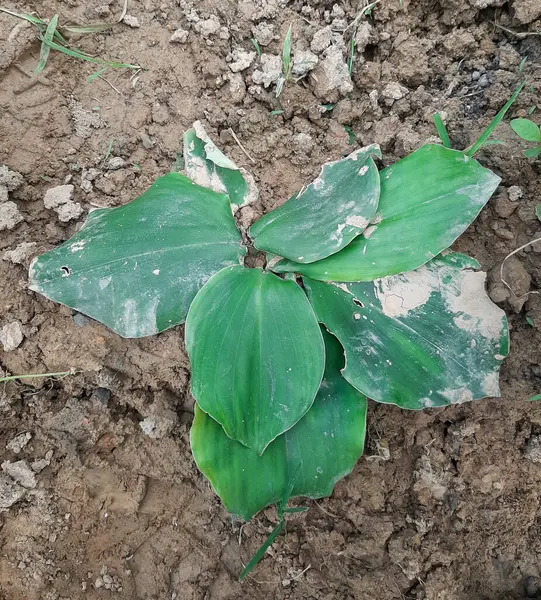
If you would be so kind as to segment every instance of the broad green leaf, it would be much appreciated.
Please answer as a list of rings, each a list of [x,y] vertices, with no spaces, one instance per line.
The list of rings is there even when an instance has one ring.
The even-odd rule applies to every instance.
[[[415,269],[428,261],[452,244],[474,220],[495,190],[501,179],[461,152],[430,144],[425,146],[381,172],[381,190],[378,212],[367,229],[341,252],[310,265],[300,265],[285,260],[272,268],[274,272],[298,272],[317,280],[338,281],[366,281]]]
[[[537,204],[535,209],[535,213],[538,220],[541,221],[541,203],[539,204]]]
[[[37,258],[30,267],[29,285],[31,289],[100,321],[122,336],[132,338],[152,335],[183,322],[193,299],[198,291],[214,273],[229,265],[238,265],[245,253],[230,210],[228,197],[199,186],[180,174],[172,173],[157,179],[148,191],[128,204],[117,208],[93,210],[78,233],[61,246]]]
[[[310,263],[334,254],[346,246],[365,229],[376,212],[380,191],[380,179],[372,155],[381,156],[378,146],[373,145],[356,151],[341,160],[325,164],[316,180],[291,197],[286,203],[264,216],[251,227],[249,232],[256,248],[302,263]]]
[[[530,158],[535,158],[541,154],[541,144],[540,146],[528,149],[523,152],[525,157]]]
[[[186,345],[192,367],[192,392],[200,407],[222,425],[229,436],[261,454],[272,440],[295,424],[311,406],[318,390],[324,370],[324,345],[319,326],[305,294],[295,282],[283,280],[269,272],[241,267],[230,267],[213,276],[195,298],[189,312],[186,324]]]
[[[243,169],[239,169],[236,164],[224,155],[216,146],[207,134],[200,122],[196,121],[191,129],[184,134],[184,148],[185,170],[188,177],[197,183],[218,192],[227,194],[230,198],[233,212],[258,200],[258,190],[252,175]]]
[[[541,132],[539,127],[532,121],[528,119],[518,118],[511,120],[510,124],[512,128],[517,135],[524,140],[531,142],[541,142]]]
[[[195,418],[191,432],[191,442],[193,454],[198,467],[208,479],[228,510],[246,520],[269,504],[283,501],[284,496],[303,496],[318,498],[330,495],[337,481],[349,473],[362,453],[364,443],[366,419],[366,398],[341,378],[340,369],[344,364],[343,350],[335,338],[325,331],[326,364],[324,377],[319,391],[311,409],[296,425],[271,443],[262,456],[228,437],[218,423],[196,406]],[[287,489],[291,480],[295,480],[292,490]]]
[[[342,375],[360,391],[376,401],[396,404],[403,408],[414,409],[446,405],[489,396],[499,396],[498,375],[500,364],[508,352],[508,334],[505,313],[491,302],[484,289],[486,273],[475,271],[479,264],[464,255],[450,254],[435,259],[415,271],[384,278],[368,283],[325,283],[305,278],[304,283],[318,319],[339,339],[345,349],[347,363]]]

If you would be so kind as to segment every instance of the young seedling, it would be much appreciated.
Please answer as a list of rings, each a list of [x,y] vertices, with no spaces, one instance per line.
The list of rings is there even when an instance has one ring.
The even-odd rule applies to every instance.
[[[534,146],[523,151],[524,156],[531,158],[535,158],[541,154],[541,129],[531,120],[523,118],[519,118],[511,120],[510,125],[513,130],[521,139],[534,144]]]
[[[46,373],[32,374],[26,374],[22,375],[8,376],[0,378],[0,383],[8,382],[9,381],[37,378],[61,377],[69,375],[72,375],[76,372],[73,370],[63,372]]]
[[[107,69],[114,68],[141,69],[140,65],[135,65],[114,61],[93,57],[75,48],[71,48],[65,37],[65,33],[75,33],[80,34],[101,32],[111,28],[114,24],[97,24],[85,26],[58,26],[58,15],[54,15],[49,22],[38,17],[29,14],[19,13],[0,7],[0,11],[20,19],[26,20],[35,26],[38,30],[40,39],[42,43],[39,62],[34,73],[39,73],[43,71],[47,63],[51,48],[73,58],[102,65]],[[98,77],[104,71],[100,71]]]
[[[244,578],[284,527],[288,499],[301,496],[315,499],[331,495],[336,482],[349,473],[362,453],[365,439],[367,398],[412,410],[449,405],[499,394],[498,370],[509,349],[506,314],[491,302],[484,288],[485,276],[476,260],[446,249],[468,228],[496,189],[501,179],[464,152],[430,143],[379,172],[375,160],[381,156],[377,144],[356,150],[345,158],[323,165],[318,177],[245,231],[237,229],[233,213],[258,198],[254,179],[221,152],[197,122],[184,138],[185,176],[173,172],[157,179],[145,194],[123,206],[92,211],[83,227],[66,243],[34,260],[29,270],[30,289],[103,322],[121,336],[134,338],[154,335],[185,322],[185,342],[192,369],[191,389],[196,402],[190,442],[196,463],[230,512],[247,521],[269,504],[278,504],[279,524],[241,574]],[[266,253],[265,268],[247,268],[243,262],[248,248]]]
[[[289,27],[283,43],[282,58],[282,73],[276,84],[276,89],[275,94],[277,98],[281,95],[285,83],[290,80],[292,71],[291,51],[292,29],[292,24]]]

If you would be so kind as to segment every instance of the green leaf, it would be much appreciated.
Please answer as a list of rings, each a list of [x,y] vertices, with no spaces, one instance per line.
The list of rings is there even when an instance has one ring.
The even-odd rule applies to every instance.
[[[292,30],[292,24],[290,24],[284,40],[283,46],[282,59],[282,67],[284,79],[287,80],[291,73],[292,64],[291,63],[291,52]]]
[[[486,143],[488,139],[503,119],[508,110],[517,99],[525,84],[523,81],[517,88],[511,97],[500,111],[499,111],[472,146],[464,151],[467,156],[473,157],[477,151],[481,149]]]
[[[529,401],[533,402],[541,400],[541,394],[538,394],[532,397],[528,398],[528,402]]]
[[[309,265],[302,265],[284,261],[272,268],[277,273],[293,271],[320,280],[347,281],[371,281],[377,278],[415,269],[428,261],[452,244],[466,229],[477,216],[497,187],[500,178],[461,152],[445,148],[439,145],[427,145],[380,172],[381,192],[377,214],[372,220],[372,225],[342,251],[328,258]]]
[[[433,118],[436,129],[444,147],[451,148],[451,144],[449,136],[447,130],[443,121],[439,113],[434,113]]]
[[[57,26],[58,22],[58,15],[54,15],[51,19],[44,34],[42,38],[42,42],[40,54],[40,58],[39,62],[34,71],[37,74],[41,73],[44,69],[46,65],[50,52],[50,46],[49,44],[52,40],[54,36]]]
[[[336,339],[325,331],[326,363],[324,378],[312,408],[296,425],[271,443],[262,456],[227,437],[220,425],[197,407],[191,433],[192,450],[198,467],[208,479],[228,510],[246,520],[270,504],[280,502],[285,495],[318,498],[330,495],[336,483],[350,472],[363,451],[366,422],[366,398],[341,378],[340,369],[344,364],[343,351]],[[295,479],[292,491],[288,493],[289,482]]]
[[[531,142],[541,142],[541,132],[539,127],[532,121],[528,119],[518,118],[511,120],[510,125],[513,130],[518,136],[524,140]]]
[[[324,367],[324,346],[319,326],[305,294],[295,282],[283,280],[271,273],[239,266],[224,269],[209,280],[195,298],[189,312],[186,324],[186,347],[192,364],[192,393],[202,409],[219,422],[229,436],[261,454],[272,440],[295,424],[312,405],[322,378]]]
[[[276,538],[284,526],[285,522],[282,518],[265,541],[260,547],[249,562],[244,568],[241,573],[239,579],[241,581],[250,573],[257,564],[263,557],[268,549],[274,542]]]
[[[537,217],[540,222],[541,220],[541,203],[539,204],[537,204],[535,210],[536,217]],[[541,149],[540,150],[541,152]]]
[[[188,177],[197,183],[220,193],[226,193],[230,198],[234,213],[238,208],[252,203],[258,199],[258,191],[253,176],[243,169],[239,169],[236,164],[224,155],[216,146],[207,134],[200,122],[196,121],[191,129],[184,134],[184,148],[185,170]]]
[[[118,208],[94,210],[78,233],[61,246],[37,258],[30,267],[30,289],[97,319],[124,337],[141,337],[155,334],[183,322],[197,292],[213,274],[225,267],[240,263],[245,252],[231,213],[227,197],[198,186],[180,174],[172,173],[157,179],[150,189],[133,201]]]
[[[490,301],[484,289],[486,274],[474,270],[479,264],[464,255],[452,253],[435,259],[417,270],[367,283],[324,283],[305,278],[304,283],[318,319],[339,339],[345,349],[347,363],[342,375],[362,393],[379,402],[395,404],[403,408],[416,409],[446,405],[489,396],[499,396],[498,375],[500,364],[508,352],[508,333],[505,313]]]
[[[537,147],[531,148],[523,151],[524,155],[528,158],[535,158],[541,154],[541,145]]]
[[[372,145],[354,152],[344,159],[323,165],[318,178],[299,192],[294,194],[286,203],[262,217],[250,229],[250,235],[256,248],[268,251],[301,263],[311,263],[335,253],[342,249],[364,230],[376,212],[380,190],[380,178],[372,155],[381,156],[378,146]]]

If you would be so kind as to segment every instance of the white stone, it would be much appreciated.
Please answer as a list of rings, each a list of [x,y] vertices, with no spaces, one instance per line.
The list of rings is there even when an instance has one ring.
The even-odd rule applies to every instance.
[[[0,331],[0,341],[2,344],[5,352],[9,352],[14,350],[19,347],[23,340],[23,334],[20,323],[18,320],[5,325]]]
[[[10,201],[5,201],[0,204],[0,231],[13,229],[19,223],[24,220],[23,216],[19,211],[17,206],[14,202]]]
[[[139,20],[135,16],[127,14],[123,17],[123,22],[127,25],[133,28],[139,28],[140,26]]]

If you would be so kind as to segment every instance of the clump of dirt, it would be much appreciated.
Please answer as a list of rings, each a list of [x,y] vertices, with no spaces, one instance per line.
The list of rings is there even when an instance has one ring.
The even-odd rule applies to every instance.
[[[31,258],[71,237],[91,208],[123,205],[141,193],[177,160],[183,132],[197,119],[237,164],[253,173],[260,190],[259,200],[241,210],[245,226],[287,199],[318,173],[321,165],[376,141],[382,146],[384,166],[436,138],[431,115],[439,110],[456,148],[470,145],[526,76],[529,82],[510,114],[538,120],[541,46],[541,9],[538,0],[387,0],[356,22],[358,2],[279,0],[129,1],[129,17],[108,32],[80,36],[73,42],[86,53],[144,66],[142,71],[109,70],[87,82],[98,67],[51,51],[45,72],[33,77],[40,46],[32,25],[0,12],[0,112],[0,281],[0,328],[7,342],[0,351],[2,373],[38,373],[75,370],[76,376],[5,383],[0,392],[0,511],[0,594],[11,600],[51,600],[87,598],[165,599],[299,598],[469,600],[541,598],[541,512],[539,507],[541,404],[525,402],[541,388],[541,299],[535,292],[541,285],[540,243],[529,246],[505,263],[508,288],[500,285],[499,268],[507,254],[541,235],[534,209],[541,196],[540,162],[524,159],[520,142],[505,123],[495,135],[506,144],[486,147],[477,158],[503,178],[501,188],[454,247],[475,257],[490,274],[489,292],[510,317],[512,349],[501,374],[502,398],[416,413],[371,403],[366,454],[329,499],[309,503],[310,511],[290,517],[287,537],[280,537],[251,578],[240,584],[237,575],[277,521],[270,508],[242,528],[234,524],[192,462],[188,435],[193,412],[182,326],[149,339],[123,340],[94,321],[28,291],[26,268]],[[60,23],[114,22],[120,17],[123,2],[70,0],[60,4],[28,1],[23,10],[49,17],[60,11]],[[275,91],[283,38],[292,23],[295,74],[277,99]],[[44,206],[47,190],[68,185],[70,202],[85,212],[65,218]],[[350,74],[348,61],[351,35],[357,43]],[[253,159],[252,163],[237,144],[233,132]],[[252,36],[264,53],[259,58]]]

